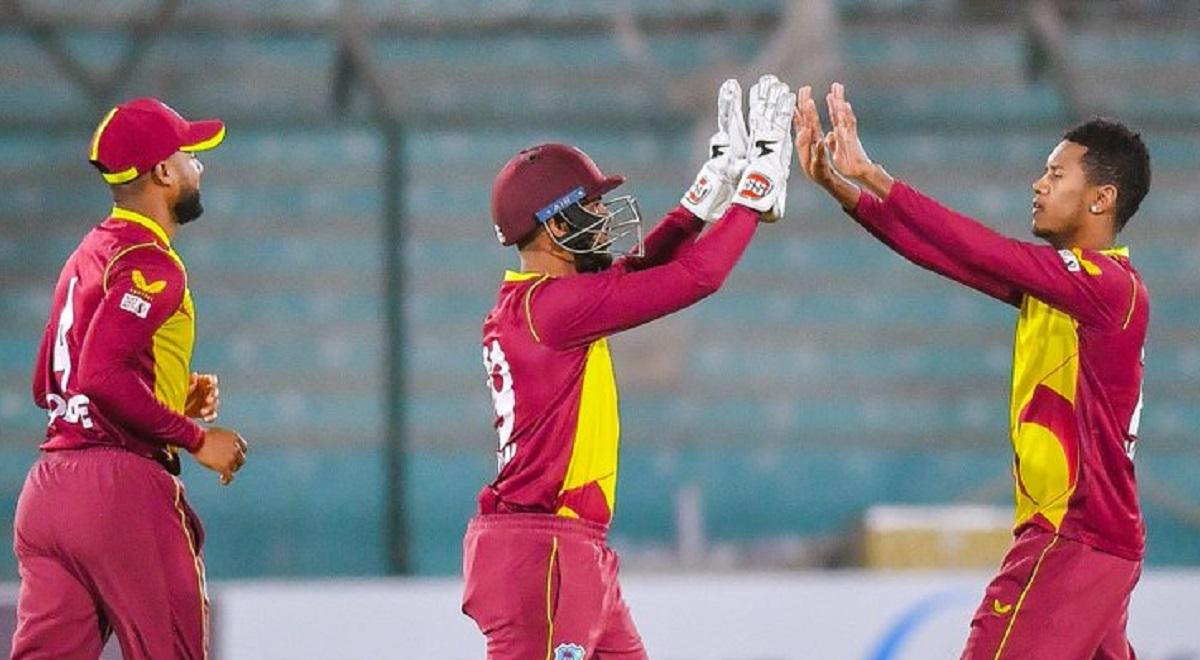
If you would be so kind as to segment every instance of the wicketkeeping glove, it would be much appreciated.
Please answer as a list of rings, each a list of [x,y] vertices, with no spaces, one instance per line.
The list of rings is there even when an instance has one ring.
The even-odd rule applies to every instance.
[[[739,180],[746,165],[749,137],[742,109],[742,90],[736,78],[724,81],[719,90],[717,108],[717,131],[710,139],[709,160],[704,163],[693,184],[681,199],[681,204],[699,218],[711,222],[720,218],[731,201],[736,184]]]
[[[787,86],[772,75],[765,75],[750,89],[748,118],[750,130],[749,162],[736,189],[734,202],[759,211],[762,221],[773,222],[783,217],[786,203],[786,185],[790,170],[792,152],[791,125],[797,99]]]

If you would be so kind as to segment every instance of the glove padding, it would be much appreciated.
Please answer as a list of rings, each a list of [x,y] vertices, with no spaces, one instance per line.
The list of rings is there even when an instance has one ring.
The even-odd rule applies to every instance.
[[[750,89],[748,118],[750,130],[749,162],[736,189],[734,202],[760,212],[760,220],[773,222],[783,217],[786,203],[786,187],[792,155],[791,125],[795,109],[796,98],[787,85],[772,75],[765,75]]]
[[[708,222],[715,221],[723,215],[733,196],[735,186],[741,177],[747,163],[747,153],[749,146],[749,137],[742,109],[742,90],[736,78],[724,81],[719,90],[717,108],[717,132],[711,137],[709,145],[709,159],[704,163],[693,184],[681,200],[681,204],[697,217]]]

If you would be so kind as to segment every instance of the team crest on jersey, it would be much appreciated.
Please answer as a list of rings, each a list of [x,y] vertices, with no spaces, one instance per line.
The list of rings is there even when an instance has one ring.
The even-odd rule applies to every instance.
[[[140,296],[126,292],[123,296],[120,302],[120,308],[133,314],[143,319],[147,318],[148,313],[151,307],[151,303]]]
[[[584,648],[578,644],[570,643],[563,643],[554,648],[554,660],[585,660]]]
[[[1063,249],[1058,251],[1059,255],[1069,272],[1081,272],[1081,266],[1079,260],[1073,251],[1068,249]]]

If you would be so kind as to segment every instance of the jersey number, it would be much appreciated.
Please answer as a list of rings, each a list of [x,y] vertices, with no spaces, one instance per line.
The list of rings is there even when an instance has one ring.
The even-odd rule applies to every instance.
[[[510,441],[515,419],[515,396],[510,366],[498,340],[494,339],[490,344],[483,347],[483,359],[497,421],[496,428],[498,435],[497,468],[498,472],[514,458],[516,451],[516,445]]]
[[[1136,450],[1137,437],[1139,433],[1140,423],[1143,409],[1144,397],[1144,382],[1139,391],[1139,397],[1130,421],[1128,429],[1128,438],[1125,443],[1125,451],[1130,460],[1133,460]],[[1145,350],[1143,347],[1141,357],[1141,362],[1144,368],[1145,360]]]
[[[66,393],[72,371],[72,363],[67,336],[74,323],[73,299],[78,277],[74,277],[70,280],[64,305],[60,313],[53,346],[52,367],[53,372],[59,375],[59,389]],[[78,423],[89,430],[93,426],[88,409],[90,401],[85,394],[72,395],[69,399],[54,393],[48,393],[47,397],[49,424],[60,418],[69,423]]]

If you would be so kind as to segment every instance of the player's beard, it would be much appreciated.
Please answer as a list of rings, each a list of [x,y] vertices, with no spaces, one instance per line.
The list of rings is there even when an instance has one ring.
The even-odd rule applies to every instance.
[[[189,223],[200,217],[203,213],[204,209],[201,201],[199,188],[184,192],[171,208],[177,224],[182,225]]]
[[[594,232],[582,231],[563,244],[574,252],[574,263],[576,272],[585,273],[592,273],[604,271],[612,265],[613,257],[611,253],[594,251],[598,236]]]
[[[601,272],[611,267],[613,260],[613,255],[610,253],[599,253],[589,252],[575,255],[575,267],[577,272],[588,273]]]

